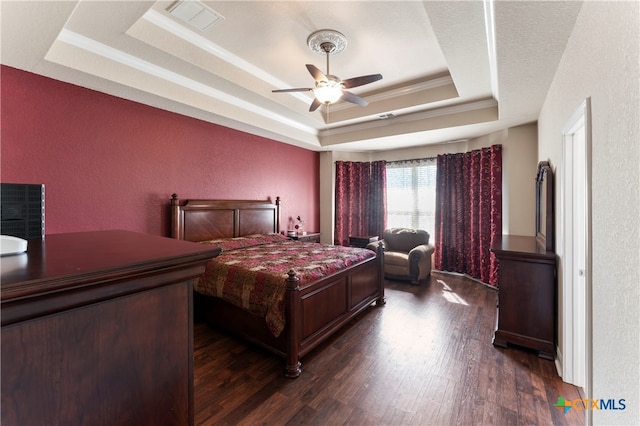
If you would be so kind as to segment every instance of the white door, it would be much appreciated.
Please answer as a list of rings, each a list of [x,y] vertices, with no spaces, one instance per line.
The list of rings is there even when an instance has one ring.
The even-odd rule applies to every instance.
[[[563,244],[563,285],[562,299],[563,349],[563,380],[586,389],[588,382],[588,366],[590,362],[590,281],[590,160],[589,99],[577,111],[567,125],[564,132],[563,161],[564,175],[562,192]]]
[[[586,196],[586,192],[585,137],[585,129],[583,121],[572,136],[573,170],[572,184],[573,188],[572,205],[573,209],[572,224],[572,254],[573,266],[570,272],[572,276],[573,298],[574,312],[573,331],[574,364],[573,368],[574,384],[584,388],[585,384],[586,334],[586,245]]]

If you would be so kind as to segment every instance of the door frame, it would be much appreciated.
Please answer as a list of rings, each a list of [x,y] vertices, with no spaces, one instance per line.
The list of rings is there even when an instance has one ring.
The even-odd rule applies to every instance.
[[[561,376],[565,382],[583,385],[586,398],[592,397],[592,300],[592,247],[591,236],[592,232],[591,213],[592,209],[591,188],[591,101],[588,97],[574,113],[563,129],[563,140],[562,181],[560,201],[561,206],[560,219],[562,240],[561,244],[562,271],[562,345]],[[571,218],[574,211],[568,212],[573,180],[573,170],[572,155],[575,132],[584,125],[585,215],[584,231],[585,235],[585,281],[584,306],[574,306],[575,297],[573,285],[573,230]],[[576,337],[573,332],[579,321],[583,322],[585,334],[584,339],[584,359],[578,359],[581,355],[575,345]],[[580,361],[584,362],[584,378],[575,377],[575,366]]]

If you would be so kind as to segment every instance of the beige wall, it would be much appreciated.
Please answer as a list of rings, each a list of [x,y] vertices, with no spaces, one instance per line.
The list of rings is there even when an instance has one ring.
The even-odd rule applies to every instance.
[[[439,154],[465,152],[501,143],[503,147],[503,233],[515,235],[535,235],[535,192],[534,181],[537,168],[537,125],[532,123],[466,141],[453,144],[431,145],[413,148],[365,153],[325,152],[321,154],[320,164],[321,181],[320,194],[321,218],[320,223],[323,242],[331,243],[333,237],[335,161],[375,161],[379,160],[394,161],[409,159],[434,157]]]
[[[640,22],[640,2],[584,2],[572,34],[547,96],[539,118],[538,159],[549,159],[556,170],[557,188],[562,188],[562,132],[570,118],[586,98],[591,99],[592,145],[592,229],[591,233],[592,253],[592,393],[586,397],[598,399],[626,399],[626,410],[597,410],[592,412],[594,424],[640,424],[640,231]],[[560,247],[559,262],[563,261],[561,232],[556,239],[556,247]],[[556,190],[556,207],[560,206],[561,194]],[[560,208],[556,208],[556,223],[560,223]],[[559,290],[562,295],[562,280],[560,275]]]

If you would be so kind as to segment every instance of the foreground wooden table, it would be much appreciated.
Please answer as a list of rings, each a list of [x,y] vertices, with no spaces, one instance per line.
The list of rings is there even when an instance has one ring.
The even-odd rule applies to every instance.
[[[100,231],[49,235],[43,240],[30,240],[27,253],[1,257],[1,423],[9,425],[66,424],[117,425],[134,424],[193,424],[193,357],[192,280],[203,272],[206,261],[218,254],[220,250],[194,243],[125,231]]]

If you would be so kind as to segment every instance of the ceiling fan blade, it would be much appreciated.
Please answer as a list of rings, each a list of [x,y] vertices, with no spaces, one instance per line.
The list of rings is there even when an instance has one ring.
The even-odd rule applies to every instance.
[[[382,74],[372,74],[374,75],[369,75],[352,78],[341,81],[345,88],[351,88],[360,86],[374,82],[382,79]]]
[[[272,90],[273,93],[292,92],[301,92],[310,91],[314,89],[308,88],[291,88],[289,89],[280,89]]]
[[[314,111],[322,104],[317,98],[314,98],[314,99],[310,106],[309,111],[309,112],[313,112]]]
[[[349,102],[356,104],[360,106],[367,106],[368,102],[356,95],[348,91],[344,90],[343,89],[343,94],[341,98],[342,99]]]
[[[320,81],[325,80],[323,81],[328,81],[328,79],[324,73],[319,69],[313,65],[311,64],[306,64],[307,69],[316,81]]]

